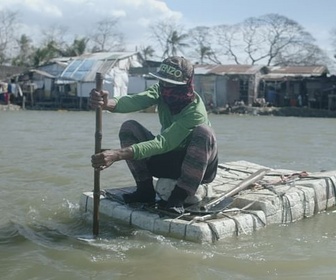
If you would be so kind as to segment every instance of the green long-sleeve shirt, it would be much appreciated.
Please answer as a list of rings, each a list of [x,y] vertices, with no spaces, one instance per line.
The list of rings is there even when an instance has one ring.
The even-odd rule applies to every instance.
[[[175,115],[171,114],[168,107],[163,100],[159,93],[159,87],[157,83],[143,92],[133,95],[129,95],[115,98],[116,102],[116,106],[113,112],[120,113],[126,113],[138,111],[145,109],[153,105],[157,105],[158,114],[161,126],[161,133],[151,140],[131,145],[134,152],[134,159],[143,159],[151,156],[168,152],[177,149],[182,149],[188,143],[190,134],[195,127],[201,124],[210,124],[205,106],[200,96],[196,92],[195,94],[196,98],[179,113]]]

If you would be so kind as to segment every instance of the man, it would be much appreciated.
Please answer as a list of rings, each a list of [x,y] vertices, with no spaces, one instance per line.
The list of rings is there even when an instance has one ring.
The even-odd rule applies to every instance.
[[[183,204],[188,195],[194,195],[200,184],[212,182],[216,175],[218,161],[216,137],[210,126],[205,106],[199,95],[194,90],[193,85],[194,67],[186,58],[174,56],[164,60],[156,74],[149,73],[160,81],[143,92],[135,95],[108,99],[108,92],[92,90],[90,96],[90,104],[92,108],[100,107],[111,112],[126,113],[142,110],[156,104],[161,127],[161,133],[155,136],[143,126],[134,120],[129,120],[122,124],[119,134],[121,145],[120,149],[107,150],[92,156],[92,167],[104,169],[110,166],[117,161],[125,159],[138,187],[135,192],[123,196],[125,203],[154,203],[156,195],[153,184],[153,177],[162,178],[169,178],[177,180],[176,186],[171,193],[166,205],[166,209],[180,213],[184,212]]]

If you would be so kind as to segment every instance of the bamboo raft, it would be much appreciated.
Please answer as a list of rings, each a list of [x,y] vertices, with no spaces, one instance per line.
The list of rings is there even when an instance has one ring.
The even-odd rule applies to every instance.
[[[234,235],[249,234],[271,224],[280,224],[289,223],[313,216],[336,205],[336,171],[313,172],[309,173],[300,171],[280,169],[272,169],[256,164],[244,161],[238,161],[219,164],[216,178],[212,183],[201,185],[205,195],[201,201],[186,207],[186,213],[180,216],[166,211],[157,206],[135,205],[126,205],[122,202],[121,194],[134,191],[135,187],[129,187],[106,189],[101,191],[99,213],[128,225],[150,231],[155,234],[201,243],[218,241]],[[93,192],[86,192],[81,195],[80,206],[83,212],[93,212]]]

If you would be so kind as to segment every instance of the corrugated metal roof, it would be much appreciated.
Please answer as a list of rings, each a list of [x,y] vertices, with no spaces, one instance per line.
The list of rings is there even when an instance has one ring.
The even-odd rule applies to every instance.
[[[14,76],[18,75],[27,69],[25,67],[13,66],[0,65],[0,80],[6,80]]]
[[[269,67],[270,71],[268,74],[264,75],[263,76],[264,79],[274,79],[283,77],[316,77],[324,75],[329,73],[328,68],[325,66],[317,65],[315,66],[277,66]]]
[[[126,58],[134,55],[138,53],[136,52],[98,52],[96,53],[92,53],[84,54],[79,57],[81,59],[102,60],[118,60]]]
[[[139,52],[98,52],[100,53],[85,54],[69,62],[69,64],[60,76],[61,79],[88,82],[94,81],[95,79],[96,72],[100,72],[104,74],[109,73],[116,63],[121,60],[126,59],[135,55]]]
[[[212,74],[217,75],[228,75],[226,74],[235,75],[240,75],[244,74],[249,75],[255,74],[259,72],[265,70],[266,72],[267,67],[258,65],[202,65],[196,64],[194,68],[195,68],[195,74],[204,75],[208,75]]]
[[[44,71],[36,69],[32,69],[28,71],[31,72],[36,73],[38,74],[45,77],[51,78],[55,78],[56,77]]]
[[[320,76],[329,73],[328,68],[325,66],[320,65],[312,66],[273,66],[247,65],[201,65],[197,64],[195,67],[195,74],[202,75],[253,75],[259,72],[263,75],[263,78],[267,78],[274,79],[272,78],[293,77],[303,77]]]
[[[286,74],[309,75],[319,75],[326,74],[329,72],[326,66],[318,65],[314,65],[316,66],[275,66],[269,67],[270,71],[270,74],[278,74],[276,73],[282,74]]]

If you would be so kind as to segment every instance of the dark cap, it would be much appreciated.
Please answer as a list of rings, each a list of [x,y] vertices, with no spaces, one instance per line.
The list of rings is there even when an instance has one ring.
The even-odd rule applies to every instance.
[[[154,73],[148,73],[152,76],[160,80],[162,80],[166,82],[174,84],[181,85],[187,84],[187,83],[192,77],[194,72],[194,68],[191,62],[184,58],[184,57],[173,56],[164,60],[160,66],[160,67],[157,73],[153,74]]]

